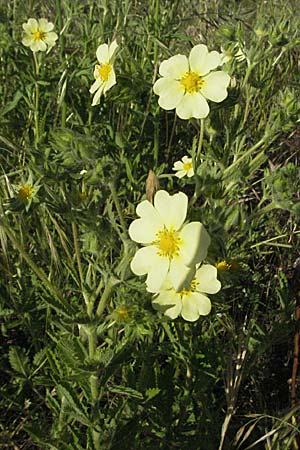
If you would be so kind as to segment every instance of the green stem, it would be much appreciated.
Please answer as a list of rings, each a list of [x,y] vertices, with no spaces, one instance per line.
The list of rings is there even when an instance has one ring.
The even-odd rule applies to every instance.
[[[89,379],[90,388],[92,401],[92,407],[93,415],[97,415],[98,411],[97,410],[97,404],[99,393],[98,395],[99,389],[99,381],[96,373],[90,376]],[[88,334],[89,352],[89,358],[91,362],[94,358],[95,354],[97,345],[97,339],[96,330],[94,327],[91,331],[90,329]],[[94,446],[96,450],[100,450],[100,433],[93,429],[92,434]]]
[[[195,189],[194,194],[190,201],[190,206],[192,206],[196,201],[197,200],[200,188],[200,180],[198,174],[197,176],[197,171],[199,164],[200,156],[203,144],[204,132],[204,119],[201,119],[200,124],[200,128],[198,142],[197,149],[195,152],[196,142],[196,137],[194,138],[192,151],[193,163],[194,173],[195,185]]]
[[[29,255],[28,255],[14,235],[10,230],[8,226],[1,221],[0,224],[3,228],[7,236],[12,243],[15,247],[20,253],[29,266],[37,276],[47,288],[60,302],[65,303],[65,300],[63,295],[49,280],[43,270],[38,267],[32,260]]]
[[[265,143],[266,138],[264,137],[248,150],[244,153],[237,159],[228,167],[224,170],[223,175],[223,179],[225,179],[225,177],[231,175],[233,170],[235,170],[236,166],[240,164],[243,160],[251,155],[251,154]]]
[[[66,60],[65,53],[65,37],[64,33],[60,33],[63,28],[64,22],[62,10],[62,4],[61,0],[56,0],[56,11],[57,17],[58,27],[60,31],[59,36],[59,40],[60,54],[62,62]],[[65,99],[63,98],[61,106],[61,126],[64,127],[66,126],[66,121],[67,111]]]
[[[39,65],[38,58],[35,52],[33,52],[34,63],[35,69],[35,99],[34,120],[34,124],[35,128],[34,129],[35,142],[35,146],[36,148],[40,138],[39,131],[39,87],[38,83],[39,71]]]
[[[98,305],[96,312],[96,317],[100,317],[102,314],[106,306],[106,304],[110,296],[112,290],[115,284],[117,284],[117,280],[113,277],[110,277],[107,282],[106,286],[104,290]]]
[[[81,284],[81,288],[82,287],[84,279],[83,278],[83,274],[81,261],[80,250],[78,242],[78,236],[76,224],[73,222],[72,221],[72,226],[73,238],[75,255],[76,257],[79,274]]]
[[[200,154],[202,149],[204,133],[204,119],[201,119],[200,124],[200,128],[198,146],[195,161],[195,165],[194,170],[196,174],[197,170],[199,162]]]
[[[158,163],[159,145],[159,124],[155,122],[154,123],[154,140],[153,151],[154,167],[157,167]]]
[[[127,228],[125,220],[123,214],[118,197],[115,187],[114,183],[110,181],[109,186],[111,192],[112,198],[116,207],[117,212],[120,222],[124,234],[127,238]]]

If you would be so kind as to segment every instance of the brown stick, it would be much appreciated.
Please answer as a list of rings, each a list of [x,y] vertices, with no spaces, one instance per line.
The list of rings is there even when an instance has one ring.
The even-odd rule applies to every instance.
[[[296,405],[296,392],[297,374],[299,359],[299,337],[298,322],[300,318],[300,307],[298,304],[295,309],[295,314],[296,326],[297,328],[294,337],[294,347],[293,366],[292,370],[291,389],[291,406],[293,409]]]

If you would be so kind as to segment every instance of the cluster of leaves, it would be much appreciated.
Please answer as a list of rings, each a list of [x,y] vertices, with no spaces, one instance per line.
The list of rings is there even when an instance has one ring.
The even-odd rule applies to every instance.
[[[0,116],[1,130],[0,219],[1,263],[0,298],[1,333],[0,444],[3,448],[88,449],[179,449],[254,448],[258,441],[275,450],[296,445],[298,409],[290,398],[289,387],[292,371],[293,340],[298,328],[293,314],[299,302],[299,143],[299,22],[293,1],[281,2],[266,12],[264,2],[187,1],[74,1],[28,2],[25,8],[13,0],[0,2],[1,31],[0,44]],[[172,192],[183,190],[192,197],[195,187],[192,179],[175,180],[169,173],[174,162],[192,151],[199,128],[198,121],[181,122],[172,111],[161,111],[151,90],[159,62],[176,53],[188,54],[191,47],[202,41],[211,49],[242,49],[246,60],[239,62],[234,56],[225,67],[233,78],[228,97],[221,105],[215,103],[205,125],[195,202],[189,212],[190,219],[203,221],[213,239],[208,258],[211,264],[226,259],[228,270],[220,274],[223,289],[214,297],[212,314],[196,323],[169,322],[152,310],[150,297],[143,284],[130,273],[128,263],[136,249],[126,235],[126,228],[135,216],[135,206],[142,198],[149,168],[158,174],[161,186]],[[91,107],[90,91],[96,47],[116,37],[121,48],[115,68],[118,83],[96,109]],[[41,59],[40,72],[36,75],[31,52],[21,45],[21,25],[30,17],[48,17],[60,33],[59,44]],[[31,204],[19,200],[17,187],[31,178],[38,188]],[[39,91],[38,122],[36,100]]]

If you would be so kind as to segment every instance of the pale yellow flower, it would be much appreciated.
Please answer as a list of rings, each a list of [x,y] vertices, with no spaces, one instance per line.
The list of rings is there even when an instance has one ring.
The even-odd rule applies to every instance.
[[[53,23],[47,21],[47,19],[43,18],[37,20],[31,17],[26,24],[25,22],[22,26],[24,31],[23,35],[22,44],[30,48],[33,52],[44,51],[54,46],[57,39],[58,39],[58,35],[52,31],[54,27]]]
[[[163,190],[158,190],[154,198],[154,205],[147,200],[141,202],[137,207],[136,211],[140,219],[134,220],[129,227],[129,234],[132,240],[146,246],[137,251],[131,263],[131,269],[135,275],[147,275],[146,283],[148,292],[157,293],[168,275],[175,290],[180,291],[194,270],[196,264],[204,260],[207,254],[207,250],[210,243],[210,238],[203,225],[199,222],[184,223],[187,211],[188,198],[182,191],[172,196]]]
[[[194,46],[188,58],[184,55],[178,54],[162,62],[158,71],[162,77],[156,81],[153,87],[155,94],[159,95],[158,103],[163,109],[170,110],[176,108],[176,113],[181,119],[198,118],[205,118],[209,113],[209,106],[207,100],[218,102],[223,101],[227,96],[227,90],[230,80],[229,75],[223,71],[212,71],[222,64],[222,59],[220,54],[216,51],[209,52],[205,45],[201,44]]]
[[[94,75],[95,81],[90,89],[90,93],[95,94],[92,102],[92,106],[98,105],[100,102],[100,98],[102,94],[104,95],[112,86],[116,84],[116,78],[113,63],[115,53],[118,45],[115,39],[110,45],[106,44],[103,44],[98,47],[96,54],[99,64],[95,64]]]
[[[186,174],[190,179],[194,174],[192,159],[187,156],[184,156],[181,161],[177,161],[175,162],[172,170],[176,171],[175,176],[179,178],[183,178]]]
[[[160,291],[154,298],[152,302],[154,308],[163,312],[167,316],[174,319],[180,315],[186,320],[192,322],[198,320],[201,315],[205,316],[210,313],[211,307],[210,299],[204,294],[215,294],[220,290],[221,284],[217,279],[217,269],[213,266],[208,264],[204,264],[199,268],[197,269],[194,277],[188,287],[177,293],[171,282],[167,279]]]

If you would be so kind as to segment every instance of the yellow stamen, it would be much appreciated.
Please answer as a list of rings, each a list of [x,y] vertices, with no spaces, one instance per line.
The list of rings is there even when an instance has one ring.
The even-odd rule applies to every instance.
[[[188,93],[194,93],[199,92],[203,84],[203,79],[195,72],[188,72],[184,74],[185,75],[181,78],[180,82],[184,88]]]
[[[221,261],[215,264],[215,266],[219,272],[225,272],[230,270],[232,266],[233,265],[229,263],[225,260],[224,260],[222,261]]]
[[[103,81],[107,81],[109,77],[110,73],[112,69],[112,67],[111,65],[107,63],[108,64],[96,65],[96,69],[98,70],[98,78],[99,76],[102,80]]]
[[[192,170],[193,166],[192,162],[187,162],[183,163],[183,168],[187,173],[191,168]]]
[[[171,228],[169,230],[165,228],[157,233],[157,240],[154,242],[158,248],[158,254],[165,257],[172,258],[179,255],[179,250],[181,243],[181,239],[176,231]]]
[[[118,322],[127,321],[130,317],[130,313],[129,309],[126,308],[126,306],[121,306],[121,307],[115,310],[113,315],[116,321]]]
[[[44,34],[43,32],[39,30],[33,33],[34,39],[34,40],[39,41],[39,40],[43,40],[45,36],[45,32]]]
[[[32,196],[34,192],[34,190],[32,186],[30,185],[22,185],[19,190],[18,193],[18,197],[23,201],[28,201]]]
[[[195,292],[197,287],[198,283],[196,279],[193,279],[191,282],[191,283],[188,289],[182,289],[182,291],[180,293],[181,297],[184,296],[185,296],[193,292]]]

